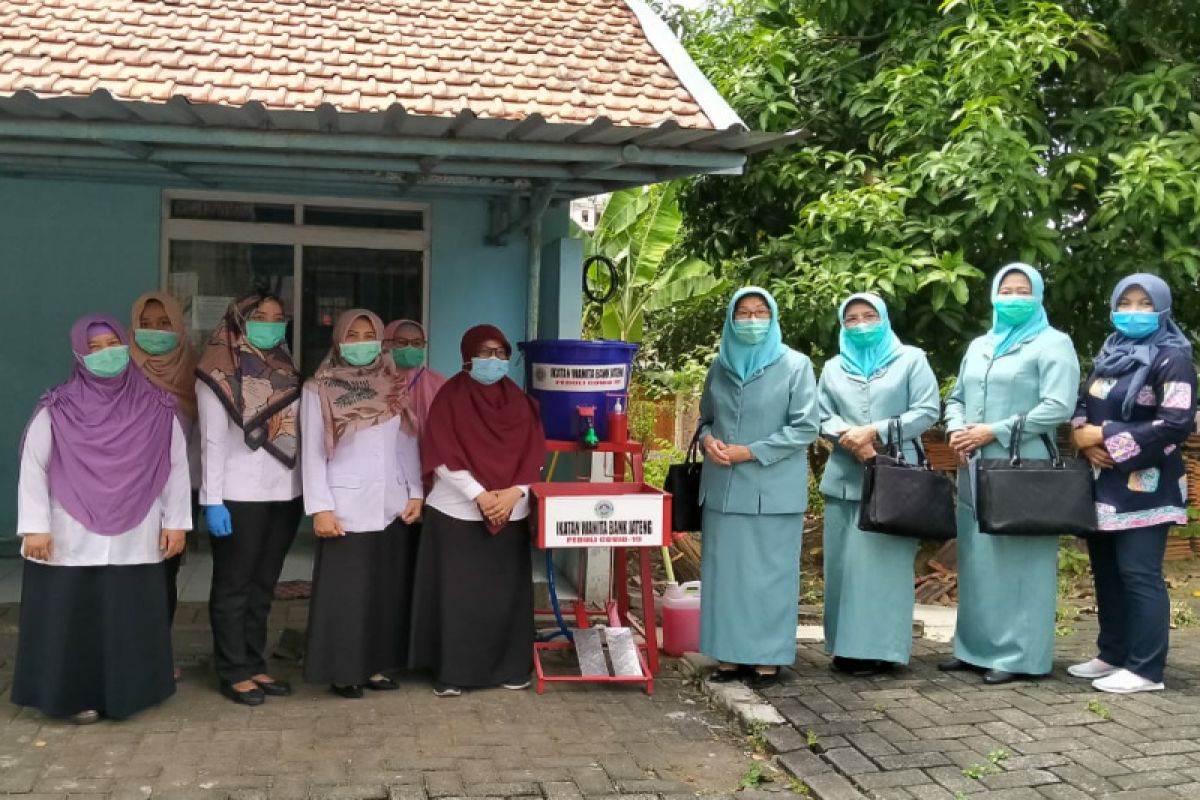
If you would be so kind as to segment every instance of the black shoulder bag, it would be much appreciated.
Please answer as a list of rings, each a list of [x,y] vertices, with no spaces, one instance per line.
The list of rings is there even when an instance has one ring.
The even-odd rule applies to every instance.
[[[699,459],[699,426],[688,448],[684,463],[669,466],[663,488],[672,495],[672,532],[701,531],[702,515],[700,495],[702,464]]]
[[[1045,434],[1039,435],[1051,455],[1049,459],[1023,459],[1020,452],[1020,443],[1024,432],[1025,418],[1020,416],[1014,426],[1007,459],[980,459],[977,466],[976,513],[980,530],[995,535],[1042,536],[1078,535],[1097,532],[1098,524],[1094,496],[1094,473],[1089,461],[1077,458],[1062,458],[1053,440]]]
[[[916,465],[906,463],[901,446],[901,426],[898,417],[889,421],[886,454],[878,454],[866,462],[858,524],[861,530],[918,539],[947,540],[957,536],[956,515],[957,494],[955,484],[948,476],[932,469],[918,440],[913,440],[918,460]]]

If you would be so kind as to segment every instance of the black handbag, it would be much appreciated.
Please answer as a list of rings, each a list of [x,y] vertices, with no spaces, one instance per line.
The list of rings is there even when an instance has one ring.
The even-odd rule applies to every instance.
[[[1020,445],[1025,423],[1024,417],[1019,417],[1013,429],[1008,459],[980,459],[978,463],[975,494],[976,515],[981,531],[995,535],[1044,536],[1079,535],[1097,532],[1098,525],[1094,496],[1094,473],[1090,463],[1080,458],[1062,458],[1052,438],[1042,433],[1040,437],[1050,453],[1050,459],[1022,459]]]
[[[858,522],[860,530],[918,539],[947,540],[957,537],[956,512],[957,495],[955,483],[947,476],[932,469],[919,442],[914,438],[918,464],[906,463],[901,446],[901,427],[898,417],[889,421],[886,454],[878,454],[866,462]]]
[[[701,531],[702,523],[702,514],[700,499],[702,464],[699,458],[699,428],[689,446],[684,463],[669,466],[664,483],[664,490],[672,494],[672,532]]]

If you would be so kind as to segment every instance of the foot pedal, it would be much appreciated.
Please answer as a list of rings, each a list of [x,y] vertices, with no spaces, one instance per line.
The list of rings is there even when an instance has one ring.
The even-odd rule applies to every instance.
[[[580,668],[580,674],[584,676],[606,676],[610,674],[605,657],[600,628],[585,628],[572,630],[573,637]]]
[[[607,641],[609,657],[612,663],[614,675],[620,677],[643,677],[643,672],[632,630],[626,627],[618,628],[605,628],[605,637]]]

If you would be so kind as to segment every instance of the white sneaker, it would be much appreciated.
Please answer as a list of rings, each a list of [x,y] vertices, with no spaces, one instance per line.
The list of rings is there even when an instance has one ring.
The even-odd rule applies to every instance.
[[[1096,679],[1108,677],[1118,671],[1119,668],[1111,665],[1098,658],[1095,658],[1087,662],[1070,666],[1067,671],[1071,676],[1084,679]]]
[[[515,691],[519,691],[527,689],[531,686],[531,679],[527,679],[523,681],[513,681],[502,683],[501,686],[505,689]]]
[[[1124,694],[1148,691],[1161,691],[1165,688],[1162,682],[1156,683],[1140,677],[1125,669],[1121,669],[1107,677],[1094,680],[1092,686],[1097,690],[1111,693]]]

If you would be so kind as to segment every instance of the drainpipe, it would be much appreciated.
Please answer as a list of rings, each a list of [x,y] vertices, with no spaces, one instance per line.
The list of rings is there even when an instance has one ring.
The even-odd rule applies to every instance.
[[[539,188],[530,198],[529,237],[529,259],[526,340],[531,341],[537,339],[540,311],[541,256],[542,221],[555,187],[550,183]]]

